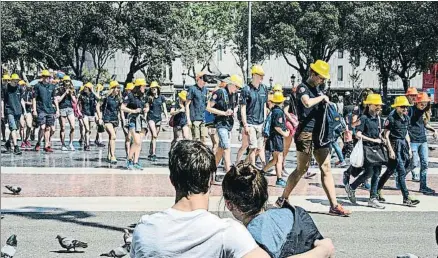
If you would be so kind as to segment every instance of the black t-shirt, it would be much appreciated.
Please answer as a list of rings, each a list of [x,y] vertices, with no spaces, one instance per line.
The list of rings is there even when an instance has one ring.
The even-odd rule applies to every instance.
[[[297,112],[299,123],[300,121],[299,128],[299,132],[311,132],[315,133],[319,133],[320,128],[315,132],[314,131],[316,119],[320,120],[322,125],[322,120],[324,108],[321,102],[309,108],[305,107],[301,99],[304,95],[308,95],[311,98],[315,98],[320,96],[323,94],[319,87],[312,87],[305,82],[304,82],[298,86],[297,91]],[[321,128],[321,124],[316,127]]]
[[[143,109],[144,108],[146,103],[147,103],[145,96],[135,95],[131,92],[130,92],[124,97],[123,104],[125,104],[127,108],[134,110],[138,109],[139,108]],[[130,117],[135,117],[139,114],[134,113],[136,114],[129,114]]]
[[[92,93],[86,94],[88,93],[83,92],[79,97],[79,102],[81,106],[81,111],[83,115],[90,116],[94,116],[96,111],[96,107],[97,101],[95,95]]]
[[[226,111],[230,109],[232,110],[233,109],[232,104],[230,101],[232,97],[233,96],[230,96],[227,90],[222,88],[216,90],[212,95],[211,101],[215,103],[213,107],[221,111]],[[214,115],[215,117],[215,121],[214,119],[215,126],[217,129],[222,128],[226,128],[227,130],[231,130],[233,126],[234,122],[233,116],[226,116]]]
[[[409,110],[408,115],[410,118],[409,129],[409,134],[411,142],[418,143],[423,143],[427,142],[427,138],[425,125],[423,116],[426,111],[426,109],[422,110],[419,110],[416,106],[412,106]]]
[[[253,125],[260,125],[264,123],[264,118],[265,114],[264,112],[265,108],[265,104],[268,99],[268,92],[266,86],[260,84],[258,88],[255,87],[251,84],[250,84],[242,88],[240,95],[240,105],[246,105],[246,109],[247,123]]]
[[[105,122],[118,121],[118,116],[120,109],[121,99],[117,96],[113,96],[112,95],[105,97],[102,101],[101,109],[103,116],[104,123]]]
[[[43,112],[47,114],[54,114],[55,112],[55,108],[53,104],[53,101],[56,93],[55,86],[55,85],[48,83],[50,84],[45,84],[44,85],[42,81],[34,86],[34,97],[36,100],[36,105],[37,111],[38,113]]]
[[[71,108],[73,107],[72,102],[72,98],[71,94],[67,94],[59,103],[59,109]],[[59,87],[57,91],[57,96],[60,97],[66,92],[66,89],[63,87]]]
[[[375,116],[376,117],[374,117],[369,114],[364,114],[359,118],[360,122],[356,127],[356,133],[361,131],[363,135],[370,138],[376,139],[380,138],[380,132],[382,128],[383,124],[382,118]],[[366,145],[376,145],[378,144],[373,142],[367,141],[362,142]],[[380,118],[380,124],[379,122],[379,118]]]
[[[388,117],[386,121],[385,122],[385,129],[389,130],[390,134],[389,138],[393,140],[398,139],[405,139],[406,136],[408,131],[409,123],[409,118],[406,114],[401,117],[399,116],[397,112],[392,112]]]
[[[180,112],[174,115],[173,122],[174,120],[174,126],[183,126],[187,124],[187,119],[185,111],[184,112]],[[179,103],[179,99],[177,99],[176,102],[173,103],[173,107],[176,111],[177,110],[181,109],[181,107]]]
[[[5,111],[5,115],[9,115],[8,114],[17,116],[22,114],[22,108],[21,101],[23,93],[23,91],[21,87],[17,85],[15,87],[9,84],[5,87],[4,99]]]
[[[153,99],[151,103],[149,103],[149,107],[150,107],[149,111],[147,115],[147,120],[161,121],[162,119],[161,114],[163,111],[163,103],[166,103],[166,100],[164,96],[160,95],[156,97],[153,97]]]
[[[275,127],[279,127],[284,131],[286,130],[286,126],[285,115],[283,110],[280,106],[276,105],[272,108],[271,113],[271,121],[270,134],[270,138],[276,138],[274,137],[280,138],[284,137],[276,131],[278,130],[275,130]]]

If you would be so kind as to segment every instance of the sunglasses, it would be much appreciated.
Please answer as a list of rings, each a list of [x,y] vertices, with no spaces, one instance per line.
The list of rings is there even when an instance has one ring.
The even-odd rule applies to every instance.
[[[410,107],[408,106],[400,106],[400,108],[404,109],[408,109]]]

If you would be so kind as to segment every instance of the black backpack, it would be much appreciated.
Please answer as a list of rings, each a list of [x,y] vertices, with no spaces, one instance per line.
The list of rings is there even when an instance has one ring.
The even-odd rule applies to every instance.
[[[294,215],[294,222],[293,227],[291,231],[288,235],[286,241],[282,247],[281,253],[279,257],[286,257],[294,255],[301,254],[313,249],[315,241],[323,239],[323,237],[316,226],[313,220],[306,210],[300,207],[291,205],[286,201],[285,201],[282,208],[287,208],[291,210]],[[273,254],[269,252],[265,246],[259,243],[258,243],[260,247],[266,251],[273,258]]]

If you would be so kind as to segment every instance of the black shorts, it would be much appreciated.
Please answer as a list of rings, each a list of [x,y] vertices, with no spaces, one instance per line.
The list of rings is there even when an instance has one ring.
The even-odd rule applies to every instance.
[[[54,126],[55,124],[55,115],[53,114],[48,114],[43,112],[39,112],[38,115],[37,122],[38,120],[38,125],[40,126],[44,125],[49,126]]]
[[[115,128],[119,126],[119,121],[104,121],[104,124],[111,123],[113,126]]]
[[[284,146],[283,137],[275,136],[274,137],[268,138],[266,142],[266,150],[267,150],[271,152],[283,152],[284,150]]]

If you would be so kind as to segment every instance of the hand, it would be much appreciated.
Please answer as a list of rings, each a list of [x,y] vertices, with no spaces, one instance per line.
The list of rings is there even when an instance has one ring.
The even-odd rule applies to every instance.
[[[143,108],[143,113],[147,113],[148,111],[148,109],[147,108]]]
[[[58,111],[56,111],[56,117],[59,118],[60,116],[60,112]]]
[[[99,119],[98,122],[100,125],[103,125],[103,120],[101,119]]]
[[[326,103],[330,103],[329,97],[325,95],[321,95],[323,96],[323,99]]]
[[[382,143],[382,140],[380,139],[375,139],[374,142],[380,144]]]
[[[226,111],[226,116],[232,116],[233,115],[233,111],[229,109],[229,110]]]
[[[191,120],[189,120],[188,119],[187,124],[190,128],[192,125],[192,124]]]
[[[34,111],[32,113],[34,117],[37,117],[37,113],[38,112]]]
[[[394,151],[390,151],[389,154],[390,159],[396,160],[395,159],[395,155]]]
[[[244,127],[244,131],[246,135],[249,135],[249,129],[248,125],[245,125]]]
[[[435,129],[433,135],[434,139],[437,139],[438,137],[438,131],[436,130]]]
[[[325,258],[326,257],[333,257],[335,252],[335,248],[331,240],[332,239],[327,238],[320,240],[316,240],[314,243],[315,248],[319,247],[324,249],[326,254]]]
[[[138,113],[136,114],[141,113],[142,109],[141,108],[137,108],[137,110],[136,108],[134,113]]]

